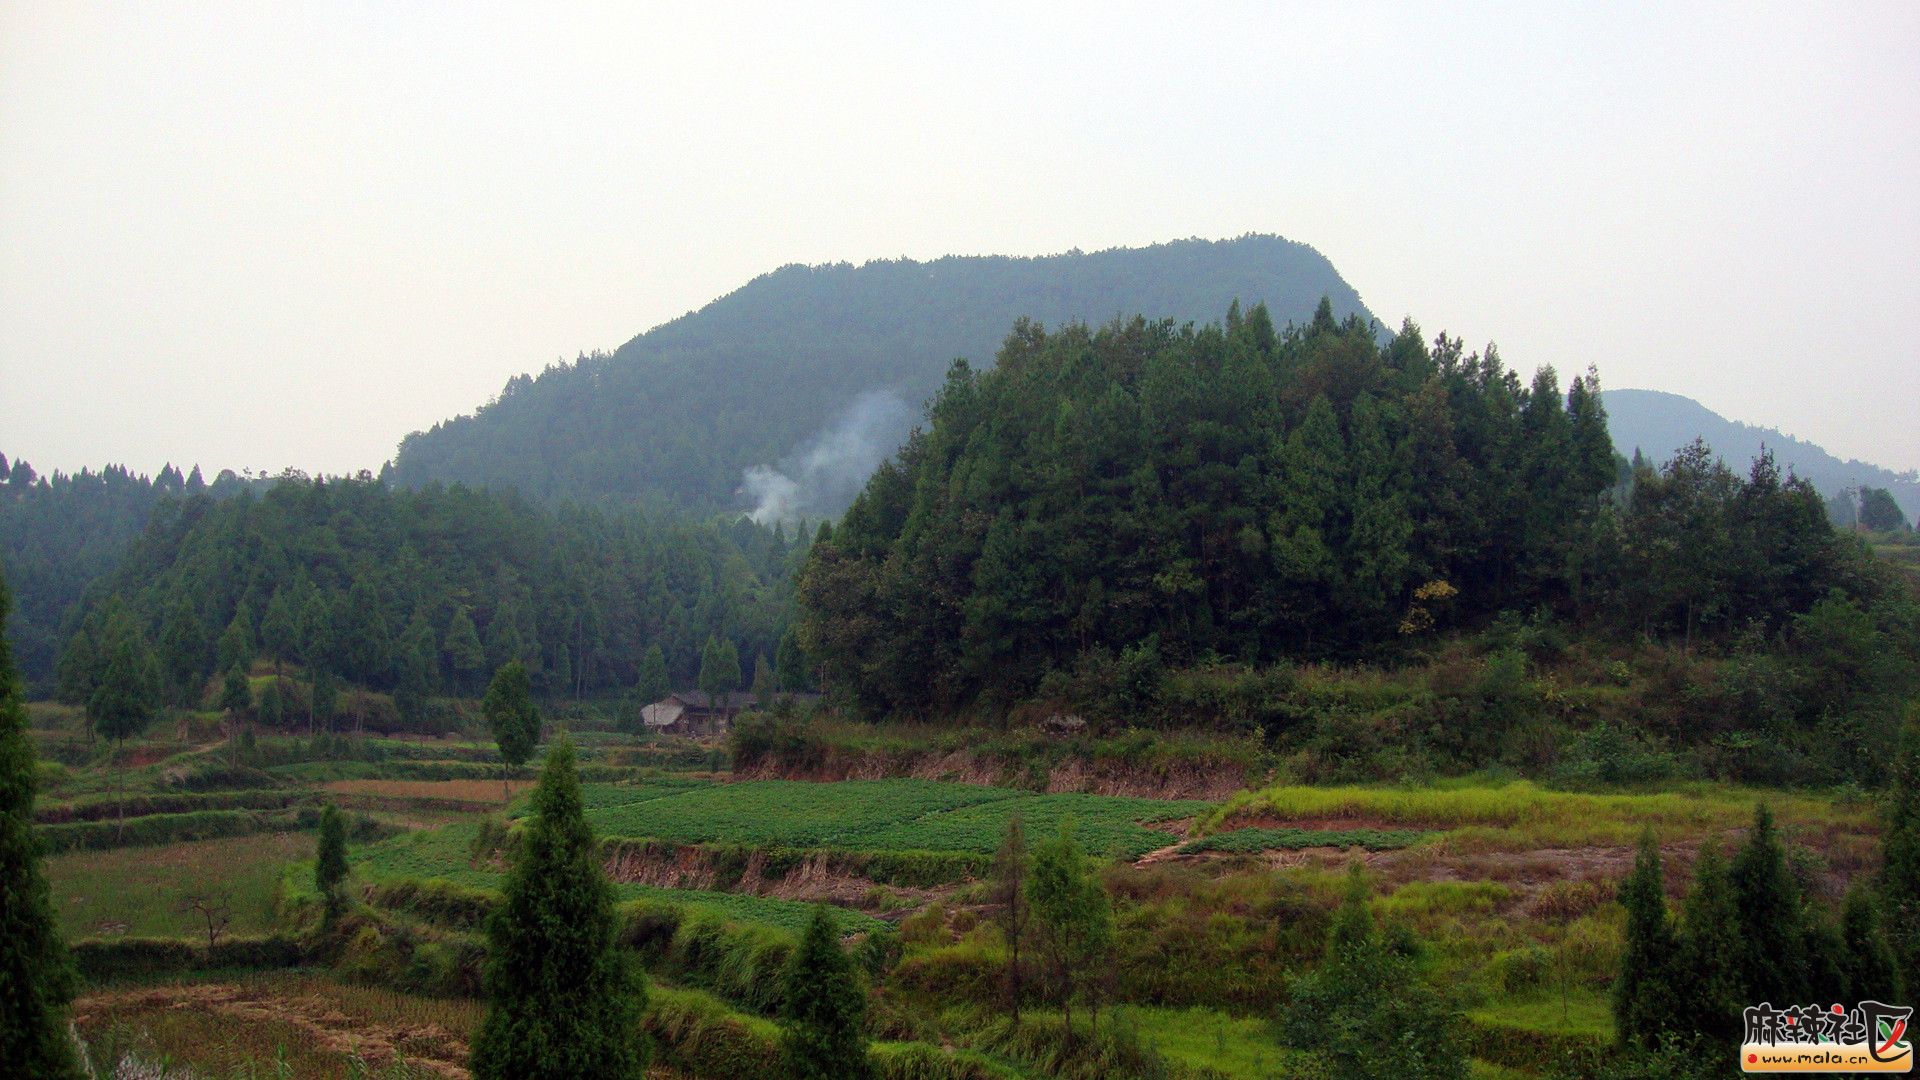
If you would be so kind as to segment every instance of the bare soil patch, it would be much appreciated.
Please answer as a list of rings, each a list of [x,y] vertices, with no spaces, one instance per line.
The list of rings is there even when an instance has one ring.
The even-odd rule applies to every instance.
[[[502,782],[496,779],[471,779],[436,781],[408,780],[358,779],[334,781],[325,784],[323,789],[343,794],[373,796],[395,799],[436,800],[469,804],[500,804],[502,796]],[[506,788],[516,795],[533,787],[536,781],[526,779],[515,779],[506,782]]]

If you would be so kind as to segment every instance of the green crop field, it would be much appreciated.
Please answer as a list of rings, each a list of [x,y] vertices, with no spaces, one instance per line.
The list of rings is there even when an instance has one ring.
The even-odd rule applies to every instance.
[[[312,833],[271,833],[151,847],[72,852],[48,858],[47,869],[53,902],[66,934],[75,937],[110,936],[194,936],[205,933],[205,923],[183,906],[190,896],[209,896],[229,905],[232,915],[229,933],[260,933],[273,928],[275,891],[283,862],[312,857],[314,841]]]
[[[696,786],[622,803],[611,785],[588,785],[589,818],[599,835],[693,843],[708,842],[885,851],[927,850],[990,853],[996,849],[1009,819],[1019,815],[1031,840],[1048,835],[1069,820],[1081,845],[1091,853],[1132,858],[1170,845],[1177,837],[1148,825],[1195,817],[1212,807],[1205,802],[1139,799],[1085,794],[1050,794],[917,779],[891,779],[818,783],[762,781]]]
[[[1184,853],[1215,851],[1230,853],[1253,853],[1275,850],[1295,850],[1318,847],[1355,848],[1371,851],[1394,850],[1411,846],[1430,834],[1416,830],[1272,828],[1243,828],[1208,836],[1183,845],[1180,850]]]

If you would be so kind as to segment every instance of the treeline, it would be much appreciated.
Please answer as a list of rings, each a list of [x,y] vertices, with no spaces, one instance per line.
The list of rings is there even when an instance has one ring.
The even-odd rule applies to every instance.
[[[1822,603],[1831,629],[1911,651],[1916,633],[1912,597],[1827,522],[1820,496],[1762,458],[1742,480],[1696,444],[1659,471],[1631,468],[1613,454],[1595,374],[1562,386],[1551,368],[1526,383],[1492,349],[1470,355],[1444,334],[1428,345],[1411,322],[1384,344],[1358,318],[1337,321],[1325,304],[1308,324],[1277,330],[1264,309],[1230,310],[1225,323],[1199,328],[1137,319],[1100,328],[1017,325],[992,372],[955,364],[922,432],[878,472],[826,542],[816,544],[801,581],[796,627],[829,686],[869,710],[926,710],[1029,696],[1049,673],[1093,669],[1144,687],[1166,666],[1389,655],[1438,631],[1485,626],[1503,613],[1625,636],[1776,640]]]
[[[794,569],[806,550],[806,538],[744,522],[708,525],[659,519],[634,511],[536,506],[514,495],[435,485],[405,492],[364,478],[332,480],[283,479],[258,497],[249,492],[221,501],[193,494],[155,520],[105,582],[66,643],[58,665],[58,693],[102,716],[114,712],[116,696],[152,697],[187,706],[224,698],[219,681],[258,662],[301,665],[322,694],[339,681],[393,693],[403,712],[433,694],[478,695],[495,669],[518,660],[547,695],[576,695],[632,687],[649,660],[676,686],[693,683],[709,642],[722,639],[748,658],[774,655],[784,627]]]

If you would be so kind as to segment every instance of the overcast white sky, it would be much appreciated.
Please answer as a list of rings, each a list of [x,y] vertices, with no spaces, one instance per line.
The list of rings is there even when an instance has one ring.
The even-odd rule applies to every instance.
[[[510,375],[626,340],[782,264],[950,254],[1032,254],[1273,231],[1322,250],[1379,315],[1498,344],[1512,365],[1598,366],[1607,387],[1655,387],[1900,470],[1920,463],[1920,4],[1593,5],[1442,6],[1093,4],[950,8],[892,2],[825,16],[791,4],[759,9],[389,4],[73,4],[0,0],[0,450],[50,470],[119,461],[150,472],[166,461],[337,472],[380,465],[405,433],[484,402]]]

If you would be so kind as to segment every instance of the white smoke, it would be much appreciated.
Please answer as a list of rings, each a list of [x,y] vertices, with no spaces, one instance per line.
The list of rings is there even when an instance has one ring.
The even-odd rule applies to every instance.
[[[876,467],[901,445],[913,416],[905,401],[889,389],[863,392],[840,416],[783,459],[778,465],[755,465],[744,470],[742,490],[754,505],[748,517],[762,525],[837,514],[852,502]]]

